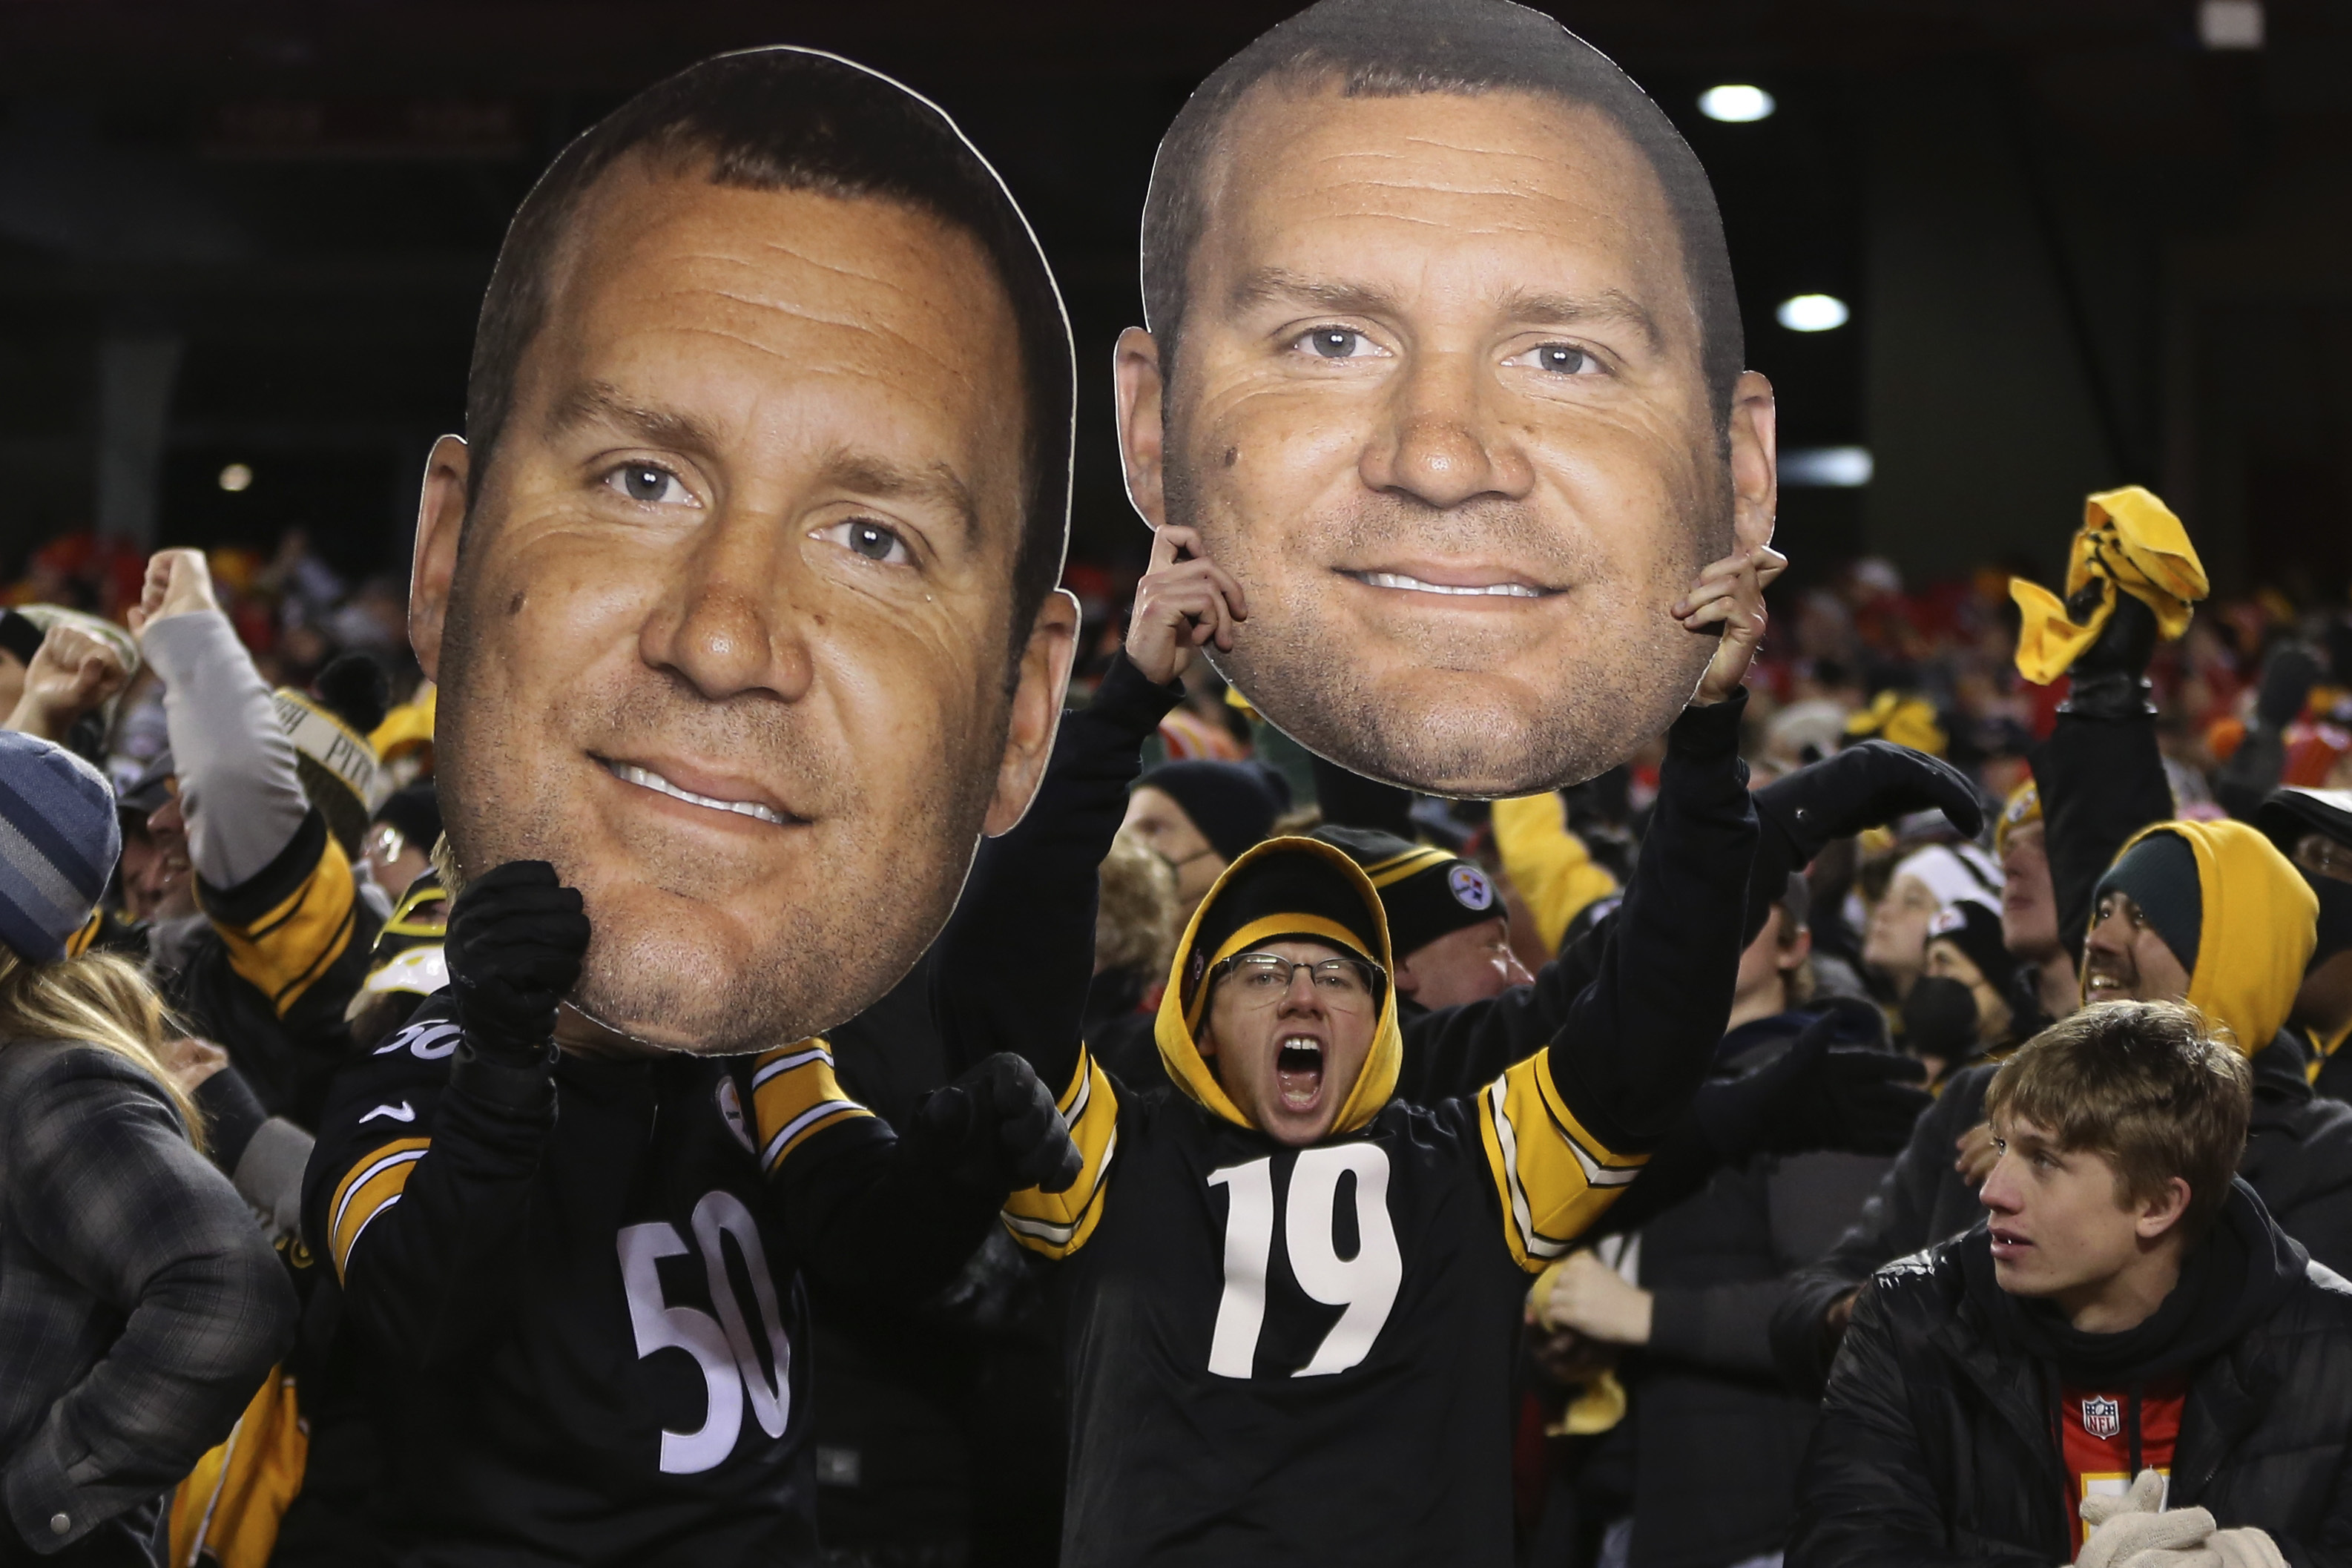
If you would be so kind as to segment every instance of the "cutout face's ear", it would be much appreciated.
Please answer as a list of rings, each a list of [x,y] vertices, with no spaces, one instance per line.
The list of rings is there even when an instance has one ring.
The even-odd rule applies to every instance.
[[[995,790],[983,826],[991,837],[1011,830],[1026,812],[1036,793],[1052,750],[1074,660],[1081,613],[1076,598],[1066,589],[1049,593],[1038,612],[1021,660]]]
[[[467,518],[471,453],[463,438],[446,434],[436,440],[430,454],[421,496],[413,558],[409,606],[409,632],[413,647],[426,678],[439,681],[438,664],[460,542]]]
[[[1130,327],[1121,333],[1115,349],[1114,374],[1118,437],[1129,498],[1137,511],[1156,531],[1165,521],[1163,470],[1165,431],[1165,386],[1159,346],[1148,330]]]
[[[1741,550],[1759,550],[1770,542],[1777,513],[1777,407],[1769,381],[1759,372],[1743,371],[1734,391],[1729,425],[1729,452],[1734,497],[1734,528],[1736,547]]]

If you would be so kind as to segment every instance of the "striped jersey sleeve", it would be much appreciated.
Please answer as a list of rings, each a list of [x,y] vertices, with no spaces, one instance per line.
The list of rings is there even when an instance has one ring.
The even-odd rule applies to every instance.
[[[1478,1105],[1481,1138],[1502,1211],[1505,1239],[1515,1262],[1536,1273],[1570,1250],[1578,1239],[1637,1176],[1648,1154],[1620,1154],[1591,1136],[1561,1099],[1553,1079],[1548,1048],[1511,1067],[1480,1092]]]
[[[324,1254],[341,1279],[346,1279],[353,1252],[373,1222],[397,1205],[418,1163],[431,1146],[430,1128],[461,1033],[454,1019],[429,1015],[413,1022],[347,1068],[340,1086],[349,1093],[331,1107],[322,1121],[306,1183],[305,1241],[312,1252]]]
[[[330,1252],[339,1281],[346,1276],[350,1254],[371,1222],[398,1203],[411,1173],[430,1145],[430,1138],[410,1137],[393,1141],[362,1155],[343,1175],[328,1201],[326,1232]]]
[[[772,1177],[787,1157],[817,1131],[848,1119],[870,1117],[873,1113],[844,1091],[836,1080],[831,1046],[824,1038],[813,1037],[765,1052],[756,1058],[751,1074],[751,1099],[761,1170]]]
[[[1084,1160],[1078,1178],[1064,1193],[1049,1194],[1032,1188],[1012,1194],[1003,1208],[1003,1221],[1014,1239],[1025,1248],[1052,1258],[1066,1258],[1084,1246],[1100,1221],[1104,1198],[1104,1186],[1117,1152],[1118,1096],[1109,1078],[1083,1046],[1071,1081],[1056,1104]]]
[[[360,903],[351,861],[314,807],[299,832],[269,867],[235,889],[219,889],[199,884],[200,901],[225,944],[232,970],[264,997],[279,1019],[288,1019],[305,997],[316,994],[330,1000],[336,1019],[364,974],[377,921]]]

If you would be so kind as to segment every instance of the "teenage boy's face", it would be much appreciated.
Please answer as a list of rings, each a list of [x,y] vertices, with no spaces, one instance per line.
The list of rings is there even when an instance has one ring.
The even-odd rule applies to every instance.
[[[1311,1145],[1329,1132],[1367,1058],[1380,1012],[1376,996],[1336,996],[1303,969],[1294,971],[1287,988],[1254,984],[1244,975],[1230,972],[1217,980],[1200,1046],[1228,1097],[1258,1129],[1291,1146]],[[1303,964],[1347,955],[1321,943],[1284,940],[1255,948]]]
[[[1717,642],[1685,631],[1668,612],[1709,560],[1769,541],[1774,500],[1772,401],[1763,377],[1742,378],[1727,442],[1717,429],[1679,236],[1659,180],[1633,144],[1597,110],[1520,92],[1356,97],[1263,87],[1233,114],[1205,182],[1209,217],[1188,268],[1187,305],[1165,382],[1160,343],[1138,328],[1122,336],[1116,366],[1130,496],[1148,521],[1189,525],[1246,590],[1250,615],[1215,662],[1270,721],[1316,752],[1367,775],[1443,795],[1496,796],[1528,793],[1596,775],[1663,731],[1687,701]]]
[[[583,891],[594,932],[574,1001],[592,1016],[657,1047],[720,1054],[806,1035],[857,1012],[902,975],[945,921],[982,828],[1002,832],[1024,808],[1050,744],[1072,642],[1068,602],[1054,595],[1033,629],[1011,626],[1012,570],[1023,531],[1021,352],[1013,309],[979,245],[961,231],[894,202],[729,187],[625,162],[586,196],[549,280],[550,303],[468,518],[466,447],[449,437],[436,451],[420,525],[411,631],[425,668],[441,680],[441,798],[464,869],[543,858]]]
[[[2115,1165],[2096,1152],[2061,1149],[2047,1131],[2019,1118],[2001,1118],[1992,1122],[1998,1160],[1978,1194],[1988,1213],[1997,1284],[2013,1296],[2042,1298],[2082,1293],[2115,1278],[2151,1247],[2178,1218],[2177,1209],[2125,1200]]]
[[[2180,1002],[2187,997],[2191,976],[2128,894],[2111,892],[2100,900],[2085,942],[2084,963],[2084,999],[2088,1003],[2125,1000]]]

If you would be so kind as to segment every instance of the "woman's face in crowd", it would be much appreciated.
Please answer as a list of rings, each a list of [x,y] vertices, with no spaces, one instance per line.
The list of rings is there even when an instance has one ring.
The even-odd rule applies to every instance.
[[[1870,915],[1862,952],[1864,962],[1895,986],[1898,994],[1906,993],[1923,970],[1928,927],[1941,905],[1934,892],[1916,877],[1898,874]]]
[[[1923,972],[1926,976],[1952,979],[1968,987],[1976,1000],[1979,1040],[1990,1045],[2007,1038],[2011,1017],[2008,1001],[1958,946],[1949,941],[1939,939],[1927,944]]]

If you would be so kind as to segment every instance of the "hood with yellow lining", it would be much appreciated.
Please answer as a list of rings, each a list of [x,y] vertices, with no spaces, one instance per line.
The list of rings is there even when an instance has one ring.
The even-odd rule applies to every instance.
[[[1205,1110],[1240,1127],[1255,1126],[1233,1102],[1198,1047],[1196,1033],[1204,1021],[1210,990],[1208,972],[1225,958],[1266,942],[1292,936],[1322,942],[1375,963],[1386,977],[1394,972],[1388,932],[1379,895],[1365,874],[1344,851],[1314,839],[1286,836],[1251,847],[1227,868],[1195,910],[1177,946],[1156,1021],[1154,1037],[1171,1081]],[[1383,983],[1375,1033],[1363,1065],[1341,1106],[1332,1131],[1348,1132],[1366,1124],[1392,1098],[1401,1068],[1402,1051],[1393,983]],[[1295,888],[1311,896],[1288,900],[1266,897],[1269,887]],[[1239,919],[1225,904],[1236,900],[1254,905]]]
[[[2240,1051],[2250,1056],[2268,1047],[2291,1012],[2315,941],[2316,899],[2301,875],[2264,835],[2244,822],[2168,820],[2143,828],[2116,857],[2154,834],[2172,834],[2187,842],[2194,856],[2200,885],[2201,925],[2187,1001],[2212,1022],[2229,1028]]]

